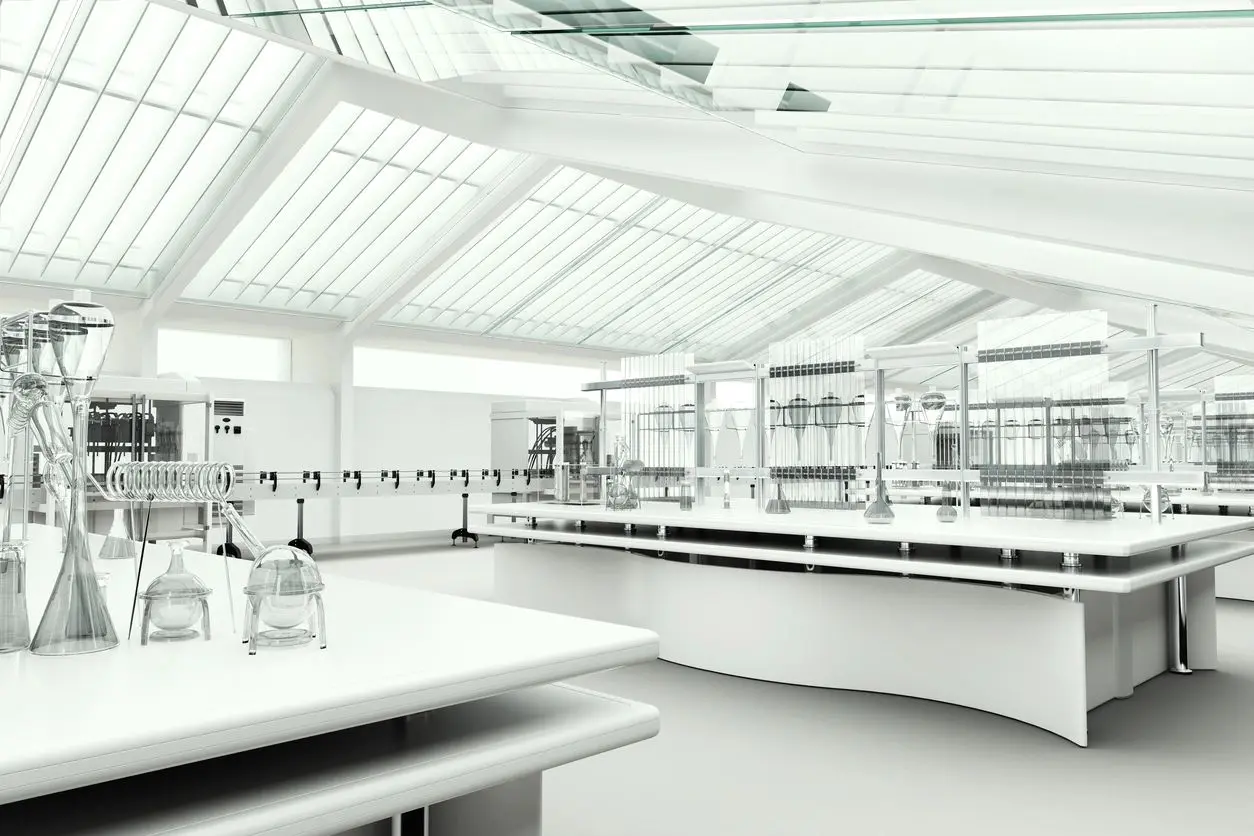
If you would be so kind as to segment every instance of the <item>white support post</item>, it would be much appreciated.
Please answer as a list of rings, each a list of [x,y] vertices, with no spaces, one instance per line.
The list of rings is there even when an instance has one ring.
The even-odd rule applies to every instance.
[[[1149,408],[1147,417],[1148,425],[1149,462],[1151,471],[1157,473],[1161,471],[1162,448],[1160,427],[1159,350],[1155,348],[1147,351],[1148,386]],[[1150,510],[1153,524],[1161,524],[1163,511],[1161,499],[1161,488],[1157,485],[1152,485]],[[1146,336],[1157,336],[1157,305],[1151,304],[1148,311]]]

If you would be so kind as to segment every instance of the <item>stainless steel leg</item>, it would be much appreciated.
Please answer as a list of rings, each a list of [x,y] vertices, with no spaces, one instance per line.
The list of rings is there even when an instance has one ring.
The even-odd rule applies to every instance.
[[[1179,577],[1168,583],[1167,623],[1168,627],[1168,671],[1177,674],[1191,674],[1192,670],[1188,667],[1187,592],[1187,577]]]
[[[803,549],[809,551],[813,551],[815,547],[815,538],[811,535],[806,535],[804,539],[803,545]]]
[[[1074,572],[1079,572],[1081,567],[1080,556],[1078,553],[1070,552],[1065,552],[1062,558],[1062,564],[1065,571]],[[1072,588],[1063,588],[1063,598],[1072,601],[1079,601],[1079,590]]]
[[[1018,561],[1018,554],[1014,548],[1001,548],[999,560],[1003,567],[1010,568],[1014,566]],[[1003,587],[1009,589],[1014,589],[1018,588],[1016,583],[1004,583]]]

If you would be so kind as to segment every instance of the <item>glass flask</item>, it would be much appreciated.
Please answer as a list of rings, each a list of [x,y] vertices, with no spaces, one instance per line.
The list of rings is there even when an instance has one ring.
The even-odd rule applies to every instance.
[[[2,543],[0,547],[0,653],[7,653],[26,649],[30,643],[30,630],[26,596],[25,560],[22,546],[15,543]]]
[[[47,316],[49,336],[57,363],[73,406],[73,452],[68,458],[72,473],[63,562],[52,593],[31,644],[32,654],[58,656],[95,652],[116,647],[119,643],[89,551],[85,516],[87,468],[86,450],[89,400],[113,334],[113,318],[107,309],[91,303],[72,302],[57,305]]]
[[[198,576],[187,570],[184,564],[184,552],[188,541],[172,541],[168,544],[171,552],[170,564],[165,573],[152,581],[140,598],[145,602],[141,630],[141,644],[146,645],[150,641],[181,641],[195,638],[201,633],[195,628],[200,624],[206,641],[211,638],[208,599],[212,591]]]
[[[113,517],[110,529],[102,546],[99,555],[99,560],[134,559],[138,556],[132,533],[131,513],[128,509],[118,508],[113,511]]]
[[[246,636],[250,655],[255,655],[258,646],[282,647],[303,645],[318,636],[322,649],[326,647],[325,616],[321,593],[325,586],[318,569],[311,556],[301,550],[285,545],[276,545],[265,548],[255,561],[245,591],[247,597],[245,614]]]
[[[632,458],[629,446],[622,436],[617,436],[614,447],[613,460],[613,472],[609,479],[606,494],[606,507],[610,510],[631,510],[639,507],[639,493],[638,486],[640,475],[643,471],[643,464],[640,460]]]

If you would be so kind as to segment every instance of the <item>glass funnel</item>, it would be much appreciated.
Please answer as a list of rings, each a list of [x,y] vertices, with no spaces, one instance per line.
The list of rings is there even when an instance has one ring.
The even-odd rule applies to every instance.
[[[150,641],[181,641],[195,638],[200,634],[196,627],[201,625],[206,640],[210,639],[210,620],[208,599],[212,591],[198,576],[186,569],[184,561],[184,551],[189,541],[170,541],[171,560],[166,572],[152,581],[140,597],[145,602],[141,630],[141,644],[146,645]]]
[[[320,573],[311,556],[301,550],[285,545],[276,545],[265,548],[256,559],[245,589],[247,600],[245,619],[250,655],[255,654],[258,646],[285,647],[304,645],[318,636],[322,648],[326,648],[325,617],[321,594],[324,586]]]
[[[743,461],[744,455],[744,445],[747,432],[752,421],[750,410],[735,408],[730,408],[723,411],[723,426],[735,434],[737,441],[737,462]]]
[[[705,421],[710,433],[711,443],[708,457],[709,465],[714,467],[717,463],[718,443],[719,435],[724,423],[724,411],[716,399],[711,399],[706,403],[704,415]]]
[[[888,420],[894,429],[897,442],[897,455],[898,462],[904,465],[906,461],[904,450],[904,441],[906,430],[910,420],[913,401],[910,395],[900,394],[894,397],[891,407],[888,411]]]

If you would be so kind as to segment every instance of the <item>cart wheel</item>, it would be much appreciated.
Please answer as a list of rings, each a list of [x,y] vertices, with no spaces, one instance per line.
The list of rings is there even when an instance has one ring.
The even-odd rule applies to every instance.
[[[226,543],[217,547],[216,554],[221,555],[225,555],[237,559],[242,559],[242,553],[239,547],[234,543]]]
[[[313,549],[311,544],[304,537],[298,537],[289,541],[287,545],[294,548],[300,549],[310,556],[313,557]]]

